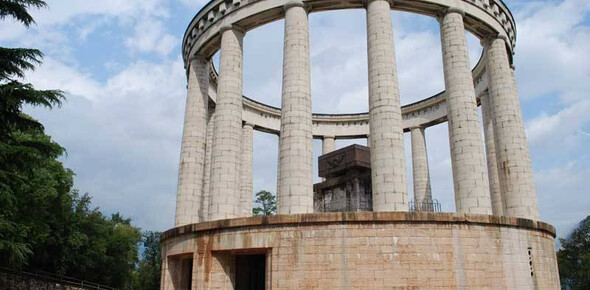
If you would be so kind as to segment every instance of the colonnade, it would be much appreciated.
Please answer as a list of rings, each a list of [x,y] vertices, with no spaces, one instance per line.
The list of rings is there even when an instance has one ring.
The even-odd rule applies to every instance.
[[[464,11],[451,7],[441,14],[440,24],[450,148],[457,213],[493,214],[538,219],[531,165],[514,77],[507,52],[505,39],[497,37],[484,38],[484,57],[489,78],[489,87],[486,96],[481,97],[485,143],[481,135],[476,98],[465,36]],[[245,32],[236,25],[221,28],[221,50],[215,112],[208,110],[208,86],[207,61],[196,56],[189,65],[187,103],[180,168],[176,216],[176,225],[212,220],[249,216],[252,208],[252,135],[256,125],[242,122],[242,41]],[[374,211],[408,211],[407,179],[400,98],[396,65],[390,2],[385,0],[367,0],[366,6],[369,88],[369,117],[373,205]],[[278,192],[278,214],[313,213],[312,139],[312,119],[308,14],[304,2],[293,0],[284,5],[285,21],[281,123],[279,141]],[[411,127],[415,203],[431,202],[432,198],[424,126]],[[334,136],[323,136],[322,153],[334,151]]]

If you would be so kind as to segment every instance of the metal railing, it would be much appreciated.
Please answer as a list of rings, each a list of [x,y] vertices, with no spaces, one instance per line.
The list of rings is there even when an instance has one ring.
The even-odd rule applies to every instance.
[[[413,212],[441,212],[441,205],[438,201],[437,199],[434,199],[430,201],[418,202],[410,201],[409,203],[410,211]]]
[[[93,289],[116,290],[116,288],[78,279],[71,277],[50,273],[45,272],[41,271],[31,272],[22,271],[8,268],[0,267],[0,273],[3,273],[17,277],[25,278],[29,279],[33,279],[50,283],[54,283],[59,285],[66,286],[75,287],[83,289]]]

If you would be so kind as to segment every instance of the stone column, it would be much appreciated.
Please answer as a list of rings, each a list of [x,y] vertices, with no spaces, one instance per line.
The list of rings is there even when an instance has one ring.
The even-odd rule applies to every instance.
[[[279,160],[280,158],[280,174],[278,198],[278,214],[309,213],[313,212],[313,205],[312,122],[310,73],[309,35],[308,18],[303,2],[295,0],[284,5],[285,15],[285,23],[284,46],[281,123]]]
[[[503,203],[498,173],[496,153],[494,141],[493,124],[491,118],[490,98],[488,94],[485,94],[480,97],[482,116],[484,131],[484,136],[486,153],[489,184],[492,207],[492,211],[494,215],[503,216]]]
[[[205,159],[205,170],[203,176],[203,198],[202,196],[200,215],[201,222],[209,221],[209,213],[208,213],[210,198],[210,175],[211,171],[212,151],[213,136],[214,122],[214,107],[209,107],[209,114],[207,126],[206,144]]]
[[[335,150],[335,137],[333,136],[324,136],[322,142],[322,155],[324,155],[331,152]]]
[[[248,217],[252,215],[253,201],[253,124],[249,123],[244,123],[242,131],[242,149],[241,172],[241,196],[240,200],[241,216]]]
[[[240,197],[240,175],[242,120],[242,43],[245,32],[235,27],[228,26],[221,29],[221,49],[219,65],[218,89],[213,138],[210,193],[209,220],[217,220],[238,217],[240,213],[239,205]]]
[[[479,125],[477,107],[473,80],[471,72],[463,18],[463,11],[451,7],[441,19],[441,37],[445,85],[447,94],[448,124],[456,208],[458,213],[492,214],[488,180],[482,139]]]
[[[335,150],[335,137],[333,136],[324,136],[322,140],[322,155],[328,154],[329,153]],[[326,179],[327,178],[322,178],[322,181],[325,181]]]
[[[505,40],[501,38],[486,39],[485,49],[487,62],[486,67],[489,77],[489,86],[490,102],[496,153],[498,172],[503,201],[505,205],[504,210],[504,215],[509,216],[527,218],[537,220],[539,215],[534,185],[533,173],[525,133],[525,129],[513,73],[510,66]]]
[[[369,86],[369,115],[371,158],[371,167],[373,202],[373,211],[408,211],[406,169],[401,109],[395,58],[390,3],[384,0],[367,0],[367,23],[368,51]]]
[[[203,181],[203,177],[205,158],[205,145],[208,104],[209,68],[207,59],[199,56],[191,59],[188,69],[188,90],[187,95],[180,161],[176,209],[175,216],[175,226],[179,226],[194,223],[200,222],[199,215],[199,211],[201,204]]]
[[[413,181],[414,195],[415,209],[423,211],[433,211],[433,208],[429,205],[432,201],[431,187],[428,162],[424,128],[418,127],[412,127],[411,132],[412,160],[413,174]]]

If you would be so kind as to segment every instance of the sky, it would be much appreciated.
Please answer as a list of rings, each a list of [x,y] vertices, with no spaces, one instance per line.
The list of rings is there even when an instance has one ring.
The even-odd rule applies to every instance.
[[[173,226],[179,155],[186,93],[186,79],[181,56],[181,40],[187,25],[205,2],[201,0],[106,0],[100,1],[48,0],[49,8],[31,11],[38,24],[28,29],[8,19],[0,22],[0,42],[1,46],[38,48],[45,53],[44,63],[25,79],[40,89],[60,89],[66,91],[67,100],[60,109],[25,108],[27,112],[43,122],[48,134],[68,150],[62,161],[75,172],[75,187],[93,196],[93,204],[107,214],[121,212],[144,230],[163,231]],[[590,0],[539,1],[506,0],[517,22],[516,74],[533,166],[541,219],[554,225],[560,237],[567,235],[577,223],[590,214],[590,194],[587,183],[590,176]],[[309,14],[313,111],[317,113],[351,113],[367,111],[368,102],[365,10],[344,10]],[[402,104],[409,104],[444,90],[439,28],[437,20],[425,16],[393,11],[392,15]],[[248,32],[244,40],[244,95],[273,106],[280,106],[283,36],[283,21],[277,21]],[[441,124],[427,129],[426,134],[433,194],[441,202],[443,211],[455,211],[447,125]],[[276,190],[277,136],[256,132],[254,136],[254,190]],[[471,61],[474,66],[482,52],[479,40],[467,33]],[[410,196],[412,193],[410,135],[405,135]],[[366,144],[365,140],[336,141],[337,149],[353,143]],[[314,140],[314,161],[321,152],[321,141]],[[317,161],[313,168],[317,176]]]

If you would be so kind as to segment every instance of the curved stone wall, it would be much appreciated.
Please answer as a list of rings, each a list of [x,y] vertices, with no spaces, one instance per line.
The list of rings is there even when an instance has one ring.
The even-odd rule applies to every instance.
[[[193,263],[192,272],[193,284],[196,289],[233,289],[235,281],[235,255],[254,253],[267,255],[267,289],[391,289],[395,288],[438,289],[559,289],[559,281],[554,245],[555,230],[551,225],[531,220],[483,215],[443,214],[437,213],[365,212],[361,213],[324,213],[245,218],[208,222],[178,227],[163,233],[163,252],[170,259],[163,266],[163,289],[174,289],[174,256],[191,257]]]
[[[319,113],[313,114],[313,134],[314,138],[320,139],[324,136],[333,136],[338,139],[366,138],[369,134],[369,112],[362,112],[353,114],[339,114]],[[442,91],[436,95],[428,97],[414,103],[402,106],[402,124],[404,132],[409,132],[412,127],[428,127],[447,122],[446,92]],[[257,101],[244,95],[242,117],[244,122],[254,124],[255,130],[278,135],[280,131],[281,109]],[[488,91],[488,77],[483,60],[483,53],[472,71],[476,96],[478,98]],[[211,85],[208,92],[211,102],[215,103],[217,98],[217,82],[218,74],[212,62],[209,64]]]
[[[186,65],[191,57],[198,54],[212,56],[219,48],[219,32],[221,27],[229,25],[238,25],[247,31],[284,17],[283,7],[289,0],[214,0],[205,5],[195,16],[186,30],[183,40],[183,56]],[[515,23],[511,12],[501,0],[405,0],[401,1],[392,1],[392,9],[437,17],[444,8],[453,7],[459,7],[465,11],[466,17],[466,29],[479,37],[483,37],[492,32],[507,38],[511,51],[515,44],[516,38]],[[363,0],[339,1],[311,0],[305,2],[308,13],[331,10],[348,9],[359,9],[364,7]]]

